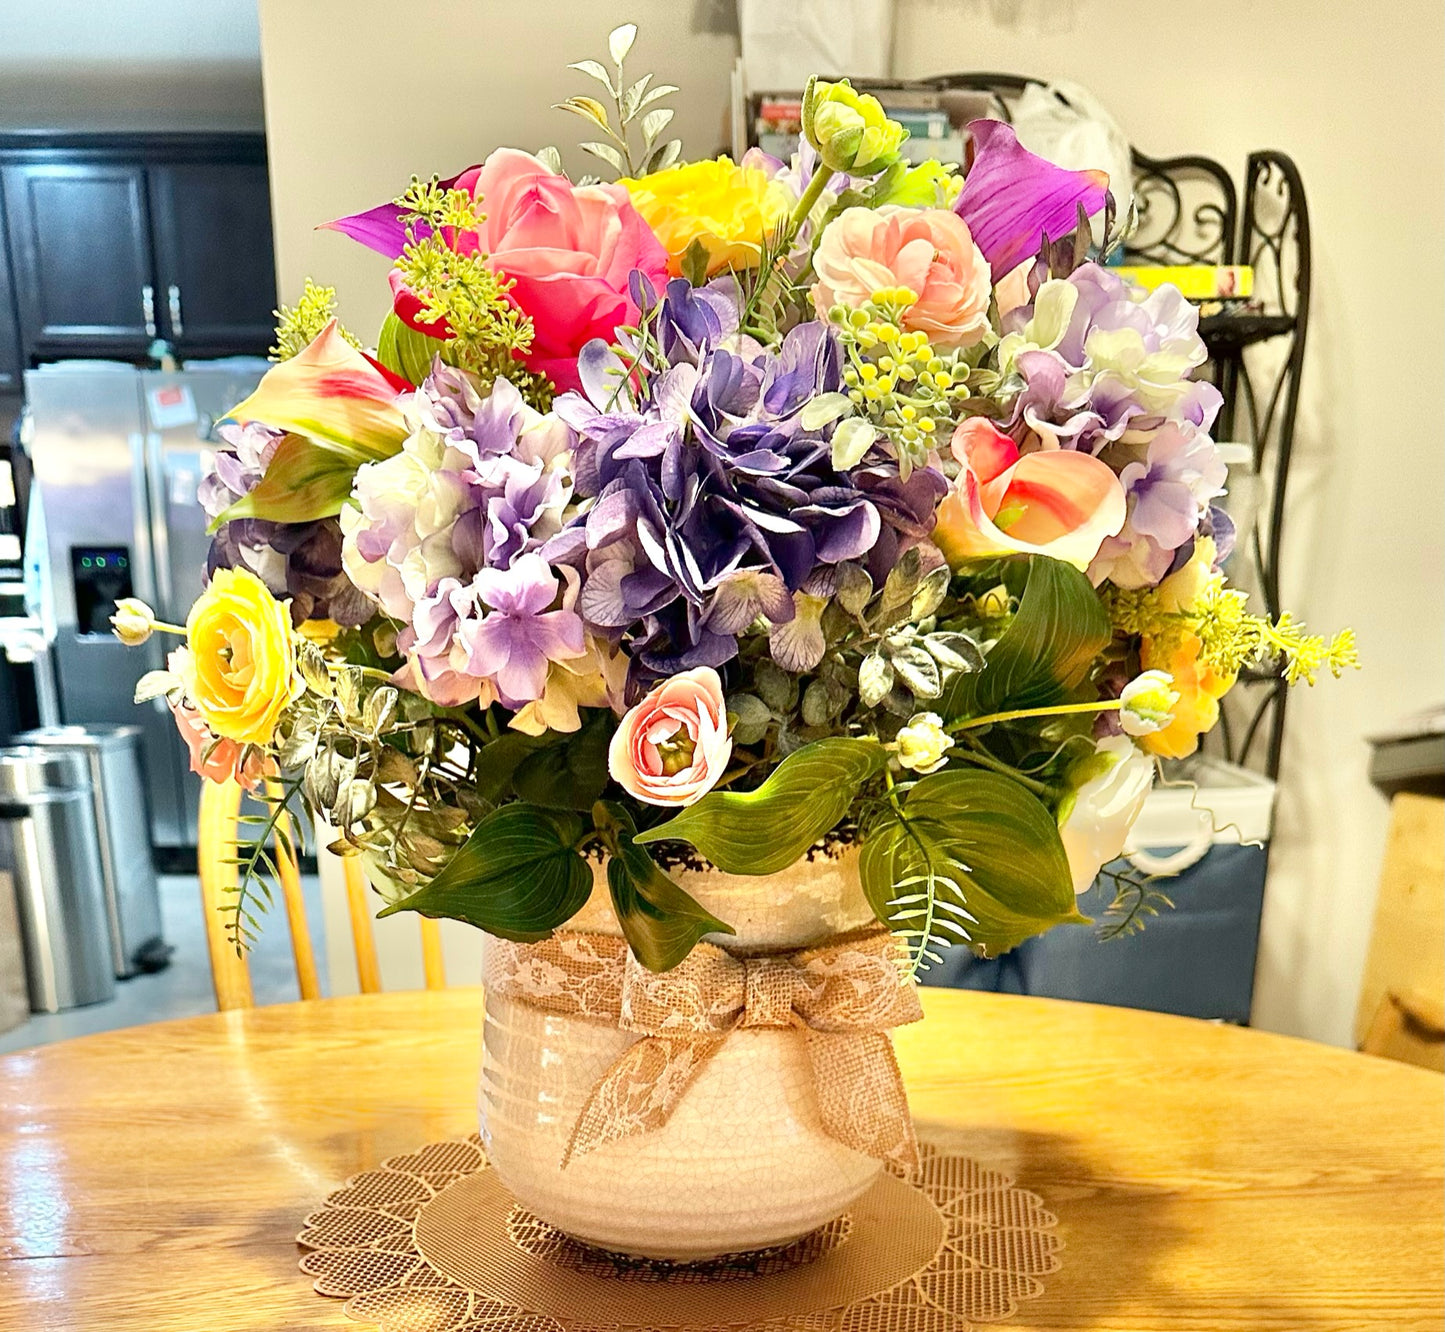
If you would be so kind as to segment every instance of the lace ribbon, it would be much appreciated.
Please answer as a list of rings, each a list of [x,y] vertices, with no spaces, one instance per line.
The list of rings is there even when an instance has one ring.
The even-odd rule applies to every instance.
[[[639,1035],[589,1093],[561,1163],[605,1144],[663,1126],[699,1072],[735,1031],[751,1028],[798,1029],[806,1040],[824,1131],[844,1145],[884,1162],[894,1172],[908,1177],[918,1168],[917,1142],[888,1030],[923,1017],[916,991],[899,970],[890,933],[880,930],[836,938],[828,944],[784,954],[736,956],[719,947],[700,943],[681,965],[657,975],[638,965],[622,938],[565,931],[533,945],[488,939],[485,980],[486,990],[549,1012],[605,1022]]]

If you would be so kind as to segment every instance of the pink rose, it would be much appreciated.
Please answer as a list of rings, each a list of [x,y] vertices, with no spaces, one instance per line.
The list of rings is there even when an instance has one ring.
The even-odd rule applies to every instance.
[[[712,667],[700,667],[666,679],[624,715],[609,747],[609,769],[614,779],[635,798],[659,806],[688,805],[699,799],[715,785],[723,773],[733,747],[727,732],[725,705],[720,677]]]
[[[275,774],[267,771],[271,766],[263,755],[253,749],[249,760],[242,761],[246,747],[230,739],[216,737],[196,710],[185,703],[168,701],[178,730],[189,752],[191,770],[207,780],[218,783],[236,780],[246,791],[253,791],[266,776]]]
[[[989,267],[963,220],[951,211],[884,206],[877,209],[854,207],[844,210],[823,232],[813,260],[817,280],[811,292],[819,316],[824,319],[835,304],[858,309],[882,289],[908,288],[917,298],[901,317],[904,328],[924,333],[934,345],[947,350],[974,345],[987,333],[990,290]]]
[[[580,387],[576,366],[579,350],[593,338],[611,339],[618,324],[635,321],[639,313],[628,293],[628,274],[639,268],[660,288],[667,280],[668,255],[620,185],[606,184],[576,186],[528,153],[502,147],[457,178],[454,186],[478,196],[486,220],[474,237],[465,237],[457,248],[488,253],[490,266],[515,282],[510,298],[534,323],[533,343],[525,362],[529,369],[546,374],[562,390]],[[395,309],[401,318],[422,332],[445,337],[446,325],[415,323],[421,303],[394,279]]]

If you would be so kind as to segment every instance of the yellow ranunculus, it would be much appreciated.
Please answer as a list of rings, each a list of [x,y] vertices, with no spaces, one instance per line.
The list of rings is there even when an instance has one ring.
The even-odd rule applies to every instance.
[[[901,144],[910,136],[902,126],[889,118],[877,98],[855,90],[846,78],[834,83],[815,79],[811,80],[805,92],[802,113],[803,134],[817,151],[824,167],[860,176],[874,176],[899,161]]]
[[[192,607],[187,620],[188,649],[179,662],[187,696],[215,735],[243,743],[267,744],[272,738],[280,715],[305,687],[297,672],[296,653],[289,611],[252,572],[244,569],[219,569],[213,574],[209,586]]]
[[[726,155],[666,169],[638,179],[625,179],[618,182],[628,189],[634,205],[669,253],[669,273],[681,276],[683,255],[695,239],[706,250],[708,277],[729,268],[742,271],[759,266],[764,241],[781,228],[793,208],[793,197],[784,184],[771,180],[763,169],[735,165]]]

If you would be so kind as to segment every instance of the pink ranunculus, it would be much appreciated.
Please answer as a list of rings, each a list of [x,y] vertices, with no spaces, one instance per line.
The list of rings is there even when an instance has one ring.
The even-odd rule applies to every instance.
[[[954,488],[939,507],[932,538],[954,568],[969,560],[1023,553],[1039,553],[1086,569],[1106,537],[1117,534],[1125,522],[1126,500],[1120,480],[1105,463],[1086,453],[1053,448],[1021,455],[1014,441],[981,416],[963,420],[953,434],[952,449],[961,469]]]
[[[708,792],[722,776],[733,747],[727,731],[725,701],[720,677],[712,667],[700,667],[679,674],[660,683],[640,702],[624,715],[609,748],[609,769],[613,778],[635,798],[655,806],[678,806],[691,804]]]
[[[811,292],[819,316],[825,319],[834,304],[858,309],[880,290],[908,287],[917,297],[901,318],[904,328],[924,333],[935,346],[944,349],[968,348],[987,333],[990,281],[988,265],[961,218],[951,211],[886,206],[875,209],[856,207],[845,209],[823,232],[813,261],[817,280]]]
[[[545,374],[562,390],[580,387],[576,364],[581,348],[594,338],[611,339],[618,324],[636,320],[639,312],[628,294],[628,274],[639,268],[660,288],[667,280],[667,253],[621,186],[609,184],[577,186],[526,152],[502,147],[457,178],[454,186],[478,196],[485,221],[473,240],[469,236],[459,248],[477,248],[489,255],[489,266],[514,281],[510,299],[534,322],[533,342],[525,361],[528,368]],[[394,282],[395,307],[399,316],[421,331],[445,337],[445,326],[415,323],[420,304],[410,292]]]
[[[210,782],[223,783],[233,779],[248,791],[253,791],[265,777],[274,775],[274,768],[265,757],[253,749],[249,758],[245,758],[246,747],[230,739],[218,738],[212,733],[199,712],[183,701],[168,701],[178,730],[189,752],[191,770]]]

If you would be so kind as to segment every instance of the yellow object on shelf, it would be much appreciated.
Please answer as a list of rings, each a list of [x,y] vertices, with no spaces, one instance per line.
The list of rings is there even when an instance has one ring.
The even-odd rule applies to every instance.
[[[1152,291],[1165,284],[1175,285],[1187,300],[1243,299],[1252,296],[1254,271],[1249,265],[1175,265],[1171,266],[1119,266],[1113,272]]]

